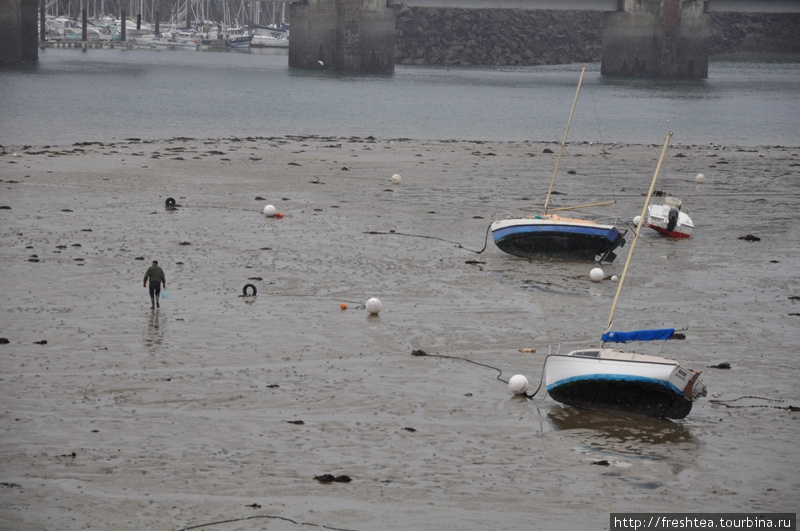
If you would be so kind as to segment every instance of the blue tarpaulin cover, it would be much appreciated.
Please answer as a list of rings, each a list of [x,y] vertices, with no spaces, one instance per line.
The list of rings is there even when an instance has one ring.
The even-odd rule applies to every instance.
[[[637,330],[624,332],[614,331],[610,331],[602,335],[602,342],[608,342],[625,343],[631,341],[641,341],[668,340],[674,333],[674,328],[667,328],[669,329]]]

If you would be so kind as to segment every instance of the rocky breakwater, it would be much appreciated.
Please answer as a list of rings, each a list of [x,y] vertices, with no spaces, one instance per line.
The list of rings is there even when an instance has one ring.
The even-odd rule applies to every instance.
[[[603,14],[594,12],[499,10],[435,9],[399,7],[396,14],[396,64],[408,65],[497,66],[529,66],[583,62],[596,62],[602,59]],[[749,53],[800,53],[800,15],[766,15],[712,14],[710,20],[712,37],[709,42],[710,54]]]
[[[593,13],[505,10],[434,9],[407,8],[399,8],[396,19],[396,63],[411,65],[507,65],[514,66],[559,64],[579,61],[592,62],[601,56],[602,14]]]

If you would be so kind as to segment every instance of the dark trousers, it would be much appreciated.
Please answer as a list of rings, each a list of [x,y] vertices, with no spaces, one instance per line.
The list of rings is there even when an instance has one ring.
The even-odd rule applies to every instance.
[[[149,282],[149,292],[151,300],[155,300],[160,296],[161,286],[161,282]]]

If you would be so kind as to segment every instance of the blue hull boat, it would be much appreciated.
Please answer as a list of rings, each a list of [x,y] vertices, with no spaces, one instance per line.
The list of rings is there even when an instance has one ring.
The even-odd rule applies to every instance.
[[[491,223],[490,228],[494,242],[499,249],[509,254],[525,258],[543,258],[580,261],[613,261],[616,256],[613,251],[624,244],[624,235],[614,225],[601,224],[591,220],[575,218],[562,218],[548,211],[548,207],[554,184],[564,150],[565,143],[585,72],[585,65],[581,73],[570,116],[562,142],[555,168],[541,215],[496,220]],[[552,210],[566,210],[612,203],[608,202]]]
[[[499,220],[492,223],[490,227],[493,239],[498,248],[506,253],[525,258],[542,258],[584,261],[603,261],[612,262],[616,257],[613,251],[624,244],[624,233],[620,232],[614,225],[602,224],[589,220],[572,218],[563,218],[553,214],[547,215]]]

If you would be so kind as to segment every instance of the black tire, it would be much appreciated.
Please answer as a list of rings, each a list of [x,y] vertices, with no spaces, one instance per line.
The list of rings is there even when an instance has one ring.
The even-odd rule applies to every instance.
[[[246,284],[243,289],[243,296],[256,296],[257,292],[257,289],[255,285],[251,284]],[[252,288],[252,294],[248,294],[248,288]]]
[[[174,198],[170,197],[168,198],[167,198],[165,203],[167,207],[174,207],[176,204],[176,202]]]

